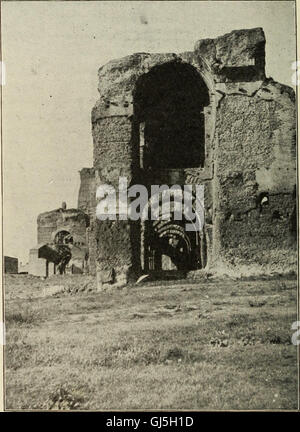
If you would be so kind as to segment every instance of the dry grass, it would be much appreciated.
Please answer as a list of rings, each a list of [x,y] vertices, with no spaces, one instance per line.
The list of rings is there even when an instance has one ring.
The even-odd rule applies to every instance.
[[[116,291],[72,295],[64,294],[57,297],[42,297],[43,284],[58,284],[57,279],[43,281],[25,275],[6,278],[6,345],[5,349],[6,369],[6,405],[7,409],[190,409],[293,409],[297,407],[297,370],[296,347],[291,344],[291,323],[296,320],[296,280],[233,281],[209,281],[190,284],[183,283],[166,283],[130,287]],[[86,278],[77,276],[74,280],[59,278],[59,284],[86,284]]]

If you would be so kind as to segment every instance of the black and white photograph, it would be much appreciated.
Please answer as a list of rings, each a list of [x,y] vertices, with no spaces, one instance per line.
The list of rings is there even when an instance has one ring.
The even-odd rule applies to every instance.
[[[299,354],[300,336],[298,260],[297,94],[300,76],[297,54],[297,2],[291,1],[15,1],[1,1],[2,222],[2,312],[0,334],[3,356],[3,411],[86,411],[119,412],[158,412],[148,422],[152,429],[188,430],[196,422],[193,413],[207,411],[299,411]],[[146,423],[135,417],[124,419],[115,415],[107,416],[105,431],[125,427],[142,430]],[[173,417],[160,417],[173,410]]]

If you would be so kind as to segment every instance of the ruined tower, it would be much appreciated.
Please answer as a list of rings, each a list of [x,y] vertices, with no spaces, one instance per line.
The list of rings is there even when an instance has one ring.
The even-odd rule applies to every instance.
[[[261,27],[248,30],[237,30],[216,39],[204,39],[197,42],[192,52],[160,54],[138,53],[110,62],[99,69],[99,98],[92,112],[92,128],[94,143],[94,166],[92,171],[84,174],[92,177],[94,192],[101,183],[118,187],[119,177],[126,177],[129,185],[142,184],[149,188],[151,184],[168,185],[204,185],[205,224],[201,232],[191,234],[184,231],[181,224],[165,226],[159,223],[123,220],[117,216],[116,220],[98,221],[95,217],[91,222],[91,241],[95,249],[95,266],[99,283],[124,283],[144,272],[182,267],[187,271],[199,271],[257,274],[295,270],[296,262],[295,210],[296,158],[295,117],[295,97],[292,89],[265,76],[265,36]],[[95,210],[97,202],[93,203],[86,211]]]

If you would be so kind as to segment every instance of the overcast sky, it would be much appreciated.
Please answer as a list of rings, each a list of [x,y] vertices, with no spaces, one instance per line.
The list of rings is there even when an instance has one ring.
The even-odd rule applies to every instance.
[[[266,37],[266,74],[287,85],[291,85],[292,63],[295,59],[294,3],[289,1],[211,2],[191,1],[161,2],[156,1],[124,2],[2,2],[2,41],[3,57],[6,67],[6,83],[3,88],[4,203],[4,253],[27,262],[29,248],[36,244],[36,218],[39,213],[59,207],[62,201],[66,201],[69,207],[76,207],[79,184],[79,169],[92,166],[92,143],[90,119],[90,112],[97,98],[97,69],[109,60],[137,52],[179,52],[192,50],[195,42],[203,38],[213,38],[235,29],[263,27]]]

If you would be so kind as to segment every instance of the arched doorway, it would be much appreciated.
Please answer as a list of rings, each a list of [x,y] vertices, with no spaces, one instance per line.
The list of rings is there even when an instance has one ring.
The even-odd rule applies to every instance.
[[[151,270],[172,270],[189,271],[206,267],[206,239],[203,232],[186,232],[184,226],[186,221],[182,222],[168,221],[159,220],[153,222],[149,221],[146,230],[147,234],[145,244],[147,249],[145,255],[145,262],[144,267],[146,271]]]
[[[70,232],[65,230],[61,230],[56,233],[54,239],[54,244],[73,244],[73,237],[70,233]]]
[[[196,69],[191,65],[177,61],[173,61],[152,68],[148,73],[141,76],[137,82],[134,94],[134,114],[136,133],[139,138],[140,162],[142,168],[149,169],[170,169],[194,167],[203,167],[205,159],[205,130],[204,107],[209,106],[209,94],[206,84]]]
[[[197,70],[192,65],[176,60],[154,67],[138,79],[134,94],[133,136],[139,157],[140,174],[138,182],[146,186],[150,195],[151,185],[160,184],[162,178],[167,179],[162,182],[170,187],[176,184],[183,188],[184,180],[184,168],[203,168],[205,164],[206,147],[205,142],[208,133],[205,129],[205,108],[210,105],[209,91],[203,79]],[[141,230],[141,265],[144,271],[159,270],[180,270],[184,271],[195,270],[206,266],[207,258],[205,229],[190,231],[186,231],[186,223],[191,222],[183,217],[181,221],[175,220],[171,209],[168,221],[162,217],[154,221],[150,219],[142,223]]]
[[[204,209],[202,205],[192,192],[184,191],[177,185],[167,191],[163,188],[158,194],[152,195],[148,203],[143,212],[143,218],[148,211],[147,219],[142,222],[141,249],[142,253],[141,256],[142,268],[146,271],[177,270],[186,272],[192,270],[200,269],[205,267],[207,263],[207,250],[206,237],[204,223],[205,218],[204,213]],[[170,200],[165,199],[167,194]],[[188,194],[190,198],[186,200]]]

